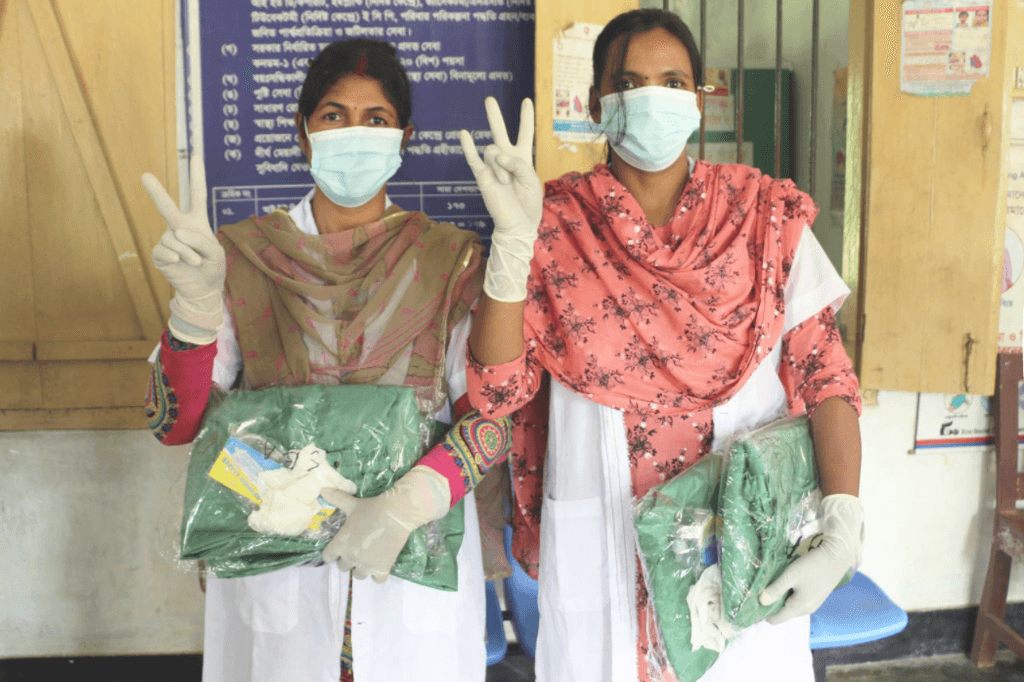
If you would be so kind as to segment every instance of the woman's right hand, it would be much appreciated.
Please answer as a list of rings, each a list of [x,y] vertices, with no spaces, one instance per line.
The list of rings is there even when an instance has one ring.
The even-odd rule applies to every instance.
[[[460,139],[465,157],[475,177],[486,206],[495,224],[483,290],[493,300],[505,302],[525,301],[527,293],[526,285],[543,208],[543,188],[532,163],[534,127],[534,114],[532,100],[523,99],[519,132],[515,146],[510,142],[500,109],[493,96],[484,100],[493,140],[485,149],[482,160],[470,135],[465,129],[460,132]]]
[[[190,205],[188,211],[182,212],[153,174],[146,173],[142,177],[142,182],[160,213],[168,224],[168,228],[152,252],[153,263],[174,288],[176,293],[170,304],[171,318],[168,325],[172,334],[180,340],[202,345],[214,342],[223,323],[223,295],[226,267],[224,250],[211,229],[206,212],[206,190],[205,171],[202,156],[196,153],[190,160]]]

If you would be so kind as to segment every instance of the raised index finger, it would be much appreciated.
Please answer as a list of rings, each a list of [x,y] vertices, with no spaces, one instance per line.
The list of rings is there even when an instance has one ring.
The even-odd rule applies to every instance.
[[[464,156],[473,173],[479,179],[480,174],[486,171],[487,167],[483,160],[481,159],[471,136],[466,130],[460,130],[460,141]]]
[[[145,173],[140,180],[151,197],[158,211],[167,223],[171,225],[176,225],[180,220],[180,212],[178,207],[168,194],[157,178],[150,173]]]
[[[491,97],[485,98],[485,106],[487,117],[491,130],[493,138],[493,142],[504,151],[511,151],[512,147],[500,108],[495,98]]]

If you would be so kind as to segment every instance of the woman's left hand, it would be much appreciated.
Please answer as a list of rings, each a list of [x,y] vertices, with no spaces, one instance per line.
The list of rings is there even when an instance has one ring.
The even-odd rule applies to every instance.
[[[428,466],[415,466],[388,490],[374,497],[358,498],[335,488],[325,488],[320,492],[323,498],[347,515],[341,528],[322,553],[325,562],[337,561],[341,571],[352,571],[353,577],[360,579],[371,577],[378,582],[384,581],[413,530],[429,522],[442,518],[449,510],[451,497],[447,480]]]
[[[826,496],[822,501],[823,532],[819,542],[806,554],[792,563],[777,580],[763,590],[760,596],[760,603],[766,607],[788,596],[782,609],[766,619],[769,623],[777,624],[795,617],[812,613],[817,610],[842,579],[848,570],[858,563],[863,532],[863,509],[859,499],[853,495],[838,494]]]

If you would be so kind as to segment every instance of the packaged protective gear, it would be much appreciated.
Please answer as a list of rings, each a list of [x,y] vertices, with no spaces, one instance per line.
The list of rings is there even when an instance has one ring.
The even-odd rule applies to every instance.
[[[780,612],[768,617],[769,622],[776,624],[797,616],[811,613],[817,610],[851,567],[859,563],[861,545],[863,533],[863,510],[860,500],[854,496],[842,494],[828,495],[822,499],[821,535],[812,539],[810,550],[790,565],[780,577],[763,591],[760,598],[762,604],[771,604],[785,597],[792,590]]]
[[[327,462],[326,453],[314,444],[310,444],[299,450],[290,466],[284,466],[259,472],[256,481],[261,506],[248,516],[249,527],[259,532],[283,535],[298,535],[307,530],[321,509],[318,499],[322,488],[342,489],[353,494],[356,490],[355,484],[342,476]]]
[[[401,146],[404,134],[404,129],[355,126],[309,133],[307,125],[306,132],[312,149],[310,169],[317,187],[335,204],[348,208],[361,206],[376,196],[401,165]]]
[[[142,176],[142,182],[160,213],[168,224],[168,228],[152,252],[154,264],[176,291],[170,303],[171,315],[168,326],[173,336],[180,340],[199,345],[213,344],[223,323],[223,293],[226,268],[224,251],[210,227],[207,215],[205,170],[201,153],[192,155],[190,163],[190,205],[187,211],[181,211],[156,178],[148,172]]]
[[[726,447],[726,461],[720,496],[720,514],[723,526],[720,555],[723,579],[723,602],[726,615],[737,628],[746,628],[778,611],[782,605],[778,600],[763,605],[758,599],[762,591],[795,559],[795,549],[799,544],[798,530],[807,525],[809,512],[806,500],[815,500],[817,481],[813,442],[806,417],[777,421],[740,436]],[[836,586],[841,576],[837,576],[831,587]],[[818,509],[809,513],[816,516]]]
[[[636,504],[635,527],[647,584],[656,615],[656,629],[649,640],[664,651],[680,682],[697,681],[715,661],[719,652],[705,645],[694,652],[691,641],[717,643],[717,638],[708,636],[710,626],[723,635],[729,630],[710,616],[695,626],[704,630],[694,637],[695,625],[687,599],[693,587],[717,560],[720,572],[722,616],[737,633],[783,608],[781,599],[763,605],[759,600],[762,590],[794,561],[802,532],[816,516],[816,476],[813,448],[806,417],[778,421],[734,439],[725,449],[725,462],[717,455],[708,456],[677,477],[653,489]],[[834,589],[840,576],[831,582]]]
[[[543,209],[543,188],[533,166],[534,109],[530,98],[522,102],[519,132],[516,145],[510,142],[500,109],[494,97],[488,97],[484,102],[494,142],[485,148],[483,161],[479,156],[472,138],[466,130],[460,131],[460,140],[466,160],[474,175],[488,211],[494,222],[494,227],[483,287],[486,294],[495,301],[516,302],[526,300],[526,284]]]
[[[606,95],[600,98],[601,122],[592,124],[595,132],[606,134],[610,145],[619,156],[630,165],[640,170],[652,172],[666,169],[678,160],[688,140],[700,125],[701,115],[694,92],[660,86],[648,86]]]
[[[326,501],[335,506],[346,515],[346,521],[322,554],[326,562],[337,560],[340,570],[351,570],[355,578],[360,579],[371,576],[380,583],[385,579],[412,531],[430,522],[443,518],[450,510],[450,493],[448,481],[440,474],[427,466],[416,466],[387,490],[374,497],[361,499],[343,490],[331,488],[323,489],[322,495]]]
[[[706,648],[692,649],[692,624],[687,596],[707,566],[715,563],[717,547],[717,522],[715,518],[723,462],[721,456],[709,454],[682,474],[648,492],[636,505],[634,521],[647,590],[658,619],[648,615],[648,626],[656,622],[659,631],[649,633],[648,639],[653,645],[662,647],[680,682],[691,682],[700,678],[716,660],[719,652]]]
[[[219,402],[212,400],[204,426],[194,442],[187,477],[180,557],[185,560],[203,559],[220,578],[255,575],[282,567],[317,561],[342,519],[341,512],[330,515],[319,530],[295,537],[258,533],[247,525],[252,504],[209,475],[230,436],[263,450],[298,451],[312,443],[322,449],[330,466],[356,486],[355,496],[363,498],[378,496],[409,472],[435,437],[433,424],[419,413],[414,389],[406,387],[351,385],[331,386],[309,385],[297,387],[278,387],[229,394]],[[462,540],[464,512],[458,504],[443,519],[412,531],[390,574],[424,585],[450,591],[457,588],[456,556]]]

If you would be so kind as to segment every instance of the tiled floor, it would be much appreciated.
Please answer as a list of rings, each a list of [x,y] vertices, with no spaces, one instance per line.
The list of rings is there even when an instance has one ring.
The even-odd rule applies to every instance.
[[[201,656],[159,656],[153,657],[81,658],[0,660],[0,682],[33,682],[53,680],[102,680],[106,682],[198,682],[200,678]],[[948,656],[883,663],[829,667],[828,682],[1024,682],[1024,662],[1003,651],[995,668],[980,671],[962,656]],[[487,682],[532,682],[534,678],[529,660],[513,649],[502,663],[492,666],[488,671]]]
[[[827,682],[1024,682],[1024,661],[1018,660],[1008,652],[1003,652],[993,669],[978,669],[963,656],[943,656],[905,661],[829,667]],[[487,682],[532,682],[534,679],[529,661],[523,655],[513,652],[501,663],[491,667],[488,672]]]
[[[963,656],[943,656],[894,662],[829,667],[828,682],[1024,682],[1024,662],[1018,659],[1008,652],[1001,652],[995,668],[979,669],[974,666]]]

